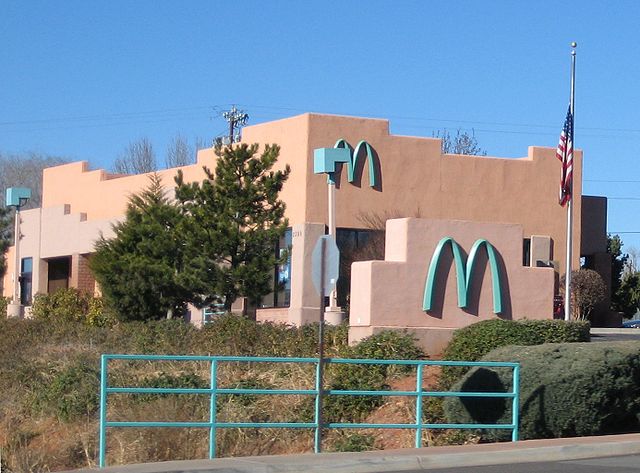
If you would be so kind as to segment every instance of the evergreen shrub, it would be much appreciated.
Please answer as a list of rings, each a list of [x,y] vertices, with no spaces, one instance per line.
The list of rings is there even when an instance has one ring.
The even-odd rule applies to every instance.
[[[186,372],[175,374],[162,371],[159,373],[144,377],[139,384],[139,387],[148,388],[172,388],[195,389],[205,389],[210,387],[209,382],[197,374],[192,372]],[[161,398],[166,398],[172,396],[177,396],[174,394],[148,394],[134,395],[135,402],[145,402],[154,401]],[[196,396],[190,395],[192,402]],[[186,397],[184,394],[179,397],[182,398]]]
[[[375,438],[373,435],[369,434],[345,431],[338,433],[333,441],[333,446],[332,451],[339,452],[357,452],[370,451],[375,449]]]
[[[403,360],[416,360],[425,358],[425,354],[416,344],[415,338],[407,332],[391,331],[384,331],[366,338],[353,347],[346,346],[339,355],[344,358],[360,359]],[[327,378],[329,382],[329,389],[336,390],[383,390],[389,388],[388,381],[395,375],[406,374],[411,371],[413,367],[397,365],[386,365],[332,364],[327,371]],[[328,422],[345,422],[356,421],[384,403],[384,398],[380,396],[344,396],[334,395],[326,399],[324,411]]]
[[[37,319],[57,323],[81,322],[87,325],[99,327],[109,327],[114,325],[116,321],[115,315],[105,308],[101,299],[74,288],[61,289],[50,294],[36,294],[33,301],[32,310],[32,316]]]
[[[180,319],[163,319],[161,320],[151,320],[144,322],[136,321],[123,324],[119,334],[122,338],[119,344],[120,353],[124,349],[131,353],[146,354],[176,355],[195,354],[198,346],[194,344],[194,338],[197,334],[198,330],[195,326]],[[129,346],[125,347],[127,341]]]
[[[35,406],[40,412],[54,415],[63,422],[68,422],[84,417],[93,417],[99,408],[100,374],[96,361],[81,357],[63,366],[59,371],[54,372],[48,380],[36,392]]]
[[[492,319],[479,322],[457,330],[443,353],[443,360],[476,361],[495,348],[510,345],[537,345],[545,343],[590,342],[590,323],[583,321],[566,322],[561,320],[520,320],[516,321],[499,319]],[[464,367],[443,367],[440,384],[443,389],[447,389],[469,369]]]
[[[0,318],[6,318],[7,316],[7,307],[10,299],[0,296]]]
[[[640,429],[640,342],[619,342],[545,344],[537,346],[511,346],[499,348],[485,355],[481,360],[518,362],[521,366],[520,381],[520,439],[527,439],[581,436],[636,432]],[[444,408],[447,421],[453,423],[511,423],[511,399],[470,398],[452,398],[445,399]],[[503,368],[473,368],[452,388],[457,391],[512,391],[512,370]],[[506,440],[510,437],[510,430],[488,430],[481,432],[482,439],[491,441]]]
[[[194,346],[201,354],[244,356],[313,357],[317,356],[318,340],[318,324],[310,324],[300,327],[295,327],[283,324],[265,323],[258,323],[245,317],[231,314],[226,314],[216,318],[195,334]],[[325,326],[324,332],[325,350],[328,356],[336,353],[337,347],[347,344],[348,325],[339,326]]]

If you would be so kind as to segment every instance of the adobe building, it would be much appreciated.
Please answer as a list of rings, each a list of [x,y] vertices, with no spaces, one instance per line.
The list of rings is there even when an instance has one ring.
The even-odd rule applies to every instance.
[[[314,149],[338,146],[351,149],[351,161],[336,172],[336,218],[338,247],[353,249],[366,244],[373,232],[364,222],[370,218],[417,217],[422,220],[391,222],[386,237],[386,258],[396,261],[402,251],[400,241],[430,235],[413,257],[422,260],[411,271],[411,279],[424,286],[428,262],[436,244],[444,237],[455,238],[467,253],[474,241],[491,237],[508,273],[510,293],[509,310],[503,317],[551,318],[559,277],[565,273],[566,210],[557,201],[560,166],[554,148],[530,147],[523,158],[502,158],[441,154],[441,139],[392,135],[387,120],[311,114],[302,115],[243,128],[242,143],[275,143],[282,147],[277,167],[291,166],[291,174],[281,193],[290,227],[278,248],[292,247],[288,266],[274,269],[274,290],[255,311],[256,318],[299,325],[318,320],[320,299],[311,279],[312,251],[319,237],[327,232],[327,176],[314,173]],[[22,212],[20,253],[23,303],[28,305],[33,294],[50,292],[61,287],[75,287],[93,293],[97,288],[87,264],[99,235],[111,236],[111,224],[123,218],[128,197],[148,185],[148,175],[114,175],[102,170],[90,170],[86,161],[44,169],[42,207]],[[606,249],[606,199],[582,197],[582,152],[576,151],[574,161],[573,267],[578,269],[581,259],[605,276],[610,265]],[[396,306],[405,288],[385,285],[374,290],[362,287],[362,280],[373,277],[377,263],[355,264],[353,275],[354,292],[349,299],[343,290],[338,300],[352,304],[350,318],[355,339],[391,322],[365,310],[366,304]],[[480,314],[451,316],[411,315],[406,324],[455,328],[495,314],[480,304]],[[214,149],[199,150],[196,164],[181,168],[187,181],[203,179],[202,166],[215,167]],[[4,282],[4,296],[11,296],[14,255],[12,248],[7,256],[9,267]],[[176,168],[159,172],[168,190],[173,188]],[[486,272],[480,299],[492,297],[490,275]],[[190,317],[193,322],[202,321],[202,313],[193,309]],[[447,286],[446,295],[455,295],[455,281]],[[535,298],[529,307],[521,300]],[[370,299],[353,301],[355,295]],[[374,269],[361,269],[368,264]]]

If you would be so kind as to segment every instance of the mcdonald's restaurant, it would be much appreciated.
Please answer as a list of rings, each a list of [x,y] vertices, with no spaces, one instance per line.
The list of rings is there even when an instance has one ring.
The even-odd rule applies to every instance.
[[[312,114],[306,114],[243,128],[242,142],[281,145],[278,167],[291,166],[291,174],[281,193],[290,227],[276,247],[277,253],[289,248],[289,262],[274,269],[273,290],[257,308],[236,300],[235,308],[258,319],[297,325],[319,321],[322,305],[327,323],[338,323],[348,316],[352,341],[385,329],[411,329],[431,352],[444,345],[455,329],[492,317],[537,319],[554,318],[560,278],[565,274],[567,247],[567,209],[558,204],[559,161],[555,158],[555,148],[531,146],[519,156],[506,158],[442,154],[441,139],[390,135],[388,120]],[[34,294],[52,292],[61,287],[73,287],[90,292],[99,291],[87,265],[99,235],[112,236],[111,224],[123,219],[128,198],[149,184],[147,175],[114,175],[102,170],[90,170],[87,162],[75,162],[44,170],[42,207],[21,212],[21,239],[18,256],[11,248],[8,257],[9,266],[3,285],[4,296],[12,297],[15,261],[19,261],[20,303],[28,308]],[[572,268],[586,266],[599,272],[605,281],[610,281],[610,258],[606,251],[606,197],[582,196],[582,154],[578,149],[574,157]],[[181,167],[185,180],[202,180],[202,166],[215,167],[215,155],[212,149],[199,150],[196,164]],[[326,233],[337,246],[337,274],[331,274],[335,261],[317,257],[317,243]],[[199,325],[216,316],[216,308],[192,309],[188,318]],[[176,169],[160,171],[164,184],[171,190]],[[606,302],[594,320],[604,326],[610,316]]]

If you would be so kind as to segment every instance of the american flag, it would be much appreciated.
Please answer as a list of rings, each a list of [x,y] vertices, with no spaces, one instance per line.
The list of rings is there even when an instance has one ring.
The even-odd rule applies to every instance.
[[[573,118],[570,105],[569,107],[560,138],[556,153],[557,158],[561,161],[562,165],[560,185],[559,200],[560,205],[564,206],[571,198],[572,194],[573,153]]]

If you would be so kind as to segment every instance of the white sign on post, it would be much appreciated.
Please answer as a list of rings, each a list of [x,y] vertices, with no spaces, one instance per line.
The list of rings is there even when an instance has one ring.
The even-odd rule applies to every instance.
[[[314,248],[312,255],[312,280],[317,291],[320,296],[329,296],[332,290],[335,289],[339,273],[339,250],[332,236],[328,235],[323,235],[318,240]],[[324,259],[323,256],[323,244],[324,246]]]

